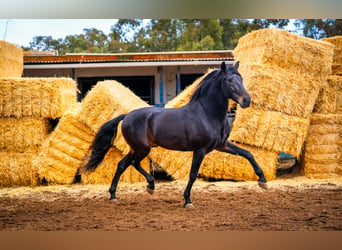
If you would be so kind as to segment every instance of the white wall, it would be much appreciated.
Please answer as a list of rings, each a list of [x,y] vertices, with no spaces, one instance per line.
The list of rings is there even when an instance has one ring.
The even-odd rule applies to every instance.
[[[160,104],[160,86],[159,84],[160,80],[159,76],[158,67],[152,66],[133,67],[89,68],[78,68],[74,69],[75,78],[82,77],[92,77],[115,76],[155,76],[155,104]],[[176,94],[176,84],[177,66],[163,66],[163,95],[164,103],[174,98]],[[24,77],[72,77],[72,69],[24,69]],[[180,66],[180,74],[188,74],[205,73],[208,68],[212,68],[215,66],[209,65],[206,65]]]

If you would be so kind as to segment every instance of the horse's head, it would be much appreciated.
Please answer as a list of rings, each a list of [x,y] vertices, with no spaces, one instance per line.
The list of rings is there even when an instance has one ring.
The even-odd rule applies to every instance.
[[[222,90],[227,97],[228,98],[233,100],[238,103],[239,103],[242,108],[246,108],[250,106],[251,99],[244,86],[243,85],[242,78],[238,70],[239,65],[239,61],[232,66],[226,66],[225,62],[224,61],[221,65],[221,71],[223,76],[222,85]]]

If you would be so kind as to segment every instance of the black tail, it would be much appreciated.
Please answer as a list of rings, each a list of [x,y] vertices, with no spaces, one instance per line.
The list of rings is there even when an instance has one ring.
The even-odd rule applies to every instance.
[[[90,172],[95,170],[102,161],[112,145],[112,140],[116,137],[118,125],[121,120],[123,120],[126,115],[125,114],[117,117],[109,121],[102,125],[94,139],[93,143],[91,147],[91,153],[90,158],[86,165],[82,166],[81,172]]]

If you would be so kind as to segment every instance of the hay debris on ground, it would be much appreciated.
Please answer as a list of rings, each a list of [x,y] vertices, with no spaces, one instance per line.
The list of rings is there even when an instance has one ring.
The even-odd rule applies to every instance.
[[[14,117],[18,118],[25,117],[36,117],[51,118],[53,119],[61,117],[65,110],[77,101],[77,87],[75,82],[70,78],[0,78],[0,116],[5,117]]]
[[[271,66],[277,65],[278,67],[283,68],[291,72],[295,72],[319,81],[326,78],[331,72],[331,67],[334,50],[334,45],[328,42],[320,41],[293,34],[288,31],[272,28],[271,28],[254,31],[240,38],[237,46],[234,50],[234,59],[241,62],[241,65],[245,64],[254,63]]]
[[[0,78],[7,77],[21,77],[23,72],[23,50],[19,47],[11,43],[1,40],[0,41]]]

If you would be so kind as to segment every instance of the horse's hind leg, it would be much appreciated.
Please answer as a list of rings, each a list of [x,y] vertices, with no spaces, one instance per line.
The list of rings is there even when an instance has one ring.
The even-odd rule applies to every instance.
[[[258,183],[261,188],[267,189],[267,185],[265,176],[264,175],[263,171],[260,167],[255,160],[253,156],[249,151],[239,147],[232,143],[228,141],[226,141],[225,145],[224,145],[215,149],[219,150],[217,151],[225,152],[236,155],[239,155],[245,158],[249,161],[253,168],[255,173],[259,178]]]
[[[149,174],[149,173],[144,170],[140,164],[141,163],[136,163],[132,166],[134,166],[136,170],[140,172],[146,179],[148,183],[147,188],[147,190],[149,194],[153,194],[155,186],[154,181],[155,181],[154,177]]]
[[[109,190],[111,198],[110,196],[110,200],[112,201],[116,201],[116,195],[115,195],[118,183],[121,176],[124,171],[132,164],[133,156],[133,155],[129,153],[119,162],[117,168],[114,178],[113,178],[111,186]]]
[[[148,183],[147,188],[148,193],[153,194],[154,189],[155,187],[155,183],[154,185],[155,180],[153,176],[152,176],[147,172],[143,169],[140,163],[149,153],[150,152],[150,148],[146,147],[144,150],[140,149],[140,150],[135,152],[134,155],[133,165],[135,169],[141,173],[146,179]]]

